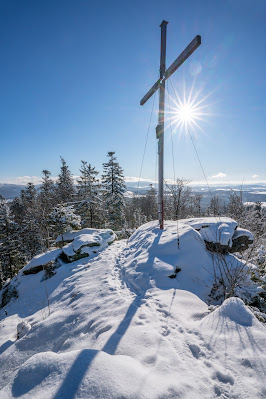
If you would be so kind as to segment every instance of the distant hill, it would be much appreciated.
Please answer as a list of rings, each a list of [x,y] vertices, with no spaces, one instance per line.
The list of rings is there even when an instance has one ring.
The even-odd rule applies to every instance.
[[[11,184],[0,183],[0,195],[4,197],[6,199],[12,199],[20,195],[21,190],[25,188],[27,186],[23,185]]]
[[[223,202],[227,203],[230,195],[233,191],[238,193],[240,189],[240,185],[210,185],[210,191],[207,186],[201,185],[191,185],[193,193],[202,195],[202,204],[203,208],[208,206],[210,199],[212,195],[217,195]],[[243,202],[255,202],[257,201],[266,202],[266,184],[256,184],[252,185],[248,184],[242,186],[242,190]],[[7,199],[12,199],[20,195],[21,190],[25,189],[25,185],[8,184],[4,183],[0,183],[0,195]],[[138,185],[138,181],[134,182],[130,181],[131,182],[126,182],[127,190],[127,196],[129,197],[138,192],[139,195],[143,195],[149,190],[151,183],[150,181],[141,181]],[[157,189],[157,183],[156,185],[152,184]]]

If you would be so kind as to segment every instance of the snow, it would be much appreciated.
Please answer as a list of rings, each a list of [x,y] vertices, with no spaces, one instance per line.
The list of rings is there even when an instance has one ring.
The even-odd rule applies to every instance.
[[[255,206],[256,204],[256,202],[244,202],[244,205],[249,206]],[[261,206],[262,208],[266,208],[266,202],[261,202]],[[265,193],[266,192],[262,193],[265,194]]]
[[[202,218],[195,218],[182,220],[180,221],[189,225],[195,229],[199,231],[204,240],[208,242],[220,243],[222,245],[227,245],[232,246],[232,240],[235,230],[237,227],[237,222],[227,217],[206,217]]]
[[[103,250],[116,239],[116,235],[114,234],[112,230],[104,230],[87,229],[83,229],[78,232],[76,231],[66,233],[68,242],[73,238],[73,241],[65,245],[62,249],[65,255],[70,259],[78,254],[85,254],[89,256],[93,256],[98,252]],[[91,230],[90,233],[86,231]],[[64,238],[65,241],[65,235]]]
[[[19,293],[19,298],[10,302],[6,307],[7,315],[0,308],[0,399],[18,398],[24,399],[39,398],[142,399],[213,399],[217,397],[227,399],[247,398],[257,399],[266,397],[265,376],[266,371],[265,328],[240,298],[229,298],[220,306],[211,311],[205,301],[209,288],[206,280],[210,280],[211,254],[206,249],[202,236],[189,224],[179,223],[179,249],[177,243],[177,227],[175,222],[166,223],[165,230],[160,231],[156,223],[151,222],[138,229],[130,239],[118,241],[107,247],[92,259],[88,257],[60,267],[52,278],[43,281],[43,271],[37,274],[25,276],[21,273],[12,281]],[[30,324],[31,328],[24,337],[16,340],[17,325],[22,322]],[[181,269],[174,280],[169,278],[178,264]],[[46,288],[49,296],[49,311],[46,293]]]
[[[26,335],[30,330],[31,329],[31,325],[26,321],[23,321],[17,325],[17,339],[19,339]]]
[[[235,232],[234,231],[233,240],[244,236],[248,238],[248,240],[253,241],[254,239],[253,234],[249,231],[245,229],[241,228],[237,228]]]
[[[65,241],[72,241],[76,238],[81,235],[91,235],[91,236],[99,234],[103,235],[105,237],[112,236],[113,232],[111,229],[101,229],[83,228],[85,229],[68,231],[57,237],[56,242]]]
[[[43,254],[38,255],[33,258],[32,259],[28,264],[21,269],[21,272],[31,269],[38,266],[42,266],[54,261],[55,261],[62,252],[62,250],[60,249],[54,249],[52,250],[47,252]]]

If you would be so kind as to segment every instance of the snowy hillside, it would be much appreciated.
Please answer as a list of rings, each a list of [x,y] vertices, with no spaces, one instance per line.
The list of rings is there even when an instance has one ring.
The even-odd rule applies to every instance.
[[[214,261],[218,255],[206,249],[206,241],[218,241],[231,247],[238,236],[234,220],[208,221],[190,220],[180,222],[167,222],[162,232],[154,221],[141,226],[128,241],[124,240],[99,244],[95,253],[90,249],[89,256],[69,263],[60,262],[49,279],[44,271],[24,275],[22,269],[9,285],[18,292],[18,299],[13,298],[0,312],[0,399],[16,398],[61,399],[75,398],[126,399],[166,399],[174,398],[191,399],[238,398],[254,399],[266,397],[265,375],[266,371],[266,329],[240,298],[227,298],[221,306],[208,306],[212,284]],[[79,236],[75,233],[72,242],[64,246],[76,250],[75,243],[86,240],[91,243],[91,237]],[[23,321],[28,328],[23,338],[17,339],[17,325]],[[236,267],[242,262],[227,252],[225,259]],[[24,271],[42,264],[40,256],[32,260]],[[45,255],[49,261],[54,261],[64,248]],[[104,231],[92,233],[100,240],[106,237]],[[247,279],[244,284],[250,284],[250,292],[256,292],[256,287]],[[242,235],[251,240],[247,232],[242,231]]]

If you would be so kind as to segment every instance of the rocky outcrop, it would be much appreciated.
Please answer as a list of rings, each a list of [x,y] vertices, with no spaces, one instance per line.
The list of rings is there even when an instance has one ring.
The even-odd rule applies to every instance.
[[[252,233],[247,230],[239,228],[236,221],[230,218],[224,217],[204,217],[202,218],[184,219],[180,221],[189,225],[199,232],[204,240],[207,249],[210,251],[224,254],[236,252],[241,252],[247,249],[249,245],[253,243],[253,237]]]
[[[60,261],[69,263],[89,256],[94,256],[99,252],[103,250],[117,238],[114,232],[109,229],[84,229],[77,231],[70,231],[59,236],[56,240],[56,244],[63,248],[55,248],[45,253],[36,256],[21,270],[24,275],[36,274],[44,270],[47,278],[55,274],[54,270],[60,265]]]

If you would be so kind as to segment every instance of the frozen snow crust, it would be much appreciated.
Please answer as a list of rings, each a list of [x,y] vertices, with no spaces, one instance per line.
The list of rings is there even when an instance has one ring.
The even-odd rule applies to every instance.
[[[180,245],[178,249],[176,223],[169,222],[162,233],[155,223],[149,223],[137,230],[129,240],[116,241],[91,258],[87,257],[59,267],[56,274],[43,282],[44,271],[26,276],[21,273],[11,281],[19,293],[19,298],[6,305],[7,317],[0,308],[0,399],[18,398],[27,399],[70,399],[74,398],[87,399],[213,399],[217,397],[225,399],[254,399],[265,398],[266,330],[239,298],[230,298],[211,312],[204,300],[208,292],[205,279],[210,279],[209,271],[211,255],[206,248],[201,234],[188,224],[180,223],[179,230]],[[23,322],[30,326],[21,339],[16,339],[17,325]],[[167,277],[175,272],[177,264],[181,269],[173,279]],[[47,305],[46,289],[49,296],[50,312]]]

